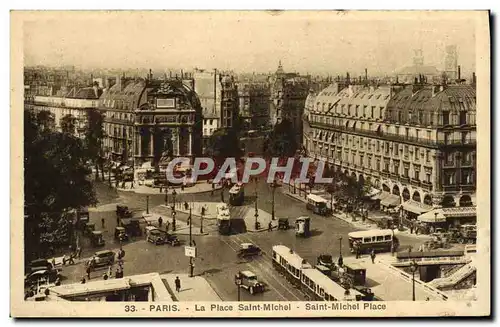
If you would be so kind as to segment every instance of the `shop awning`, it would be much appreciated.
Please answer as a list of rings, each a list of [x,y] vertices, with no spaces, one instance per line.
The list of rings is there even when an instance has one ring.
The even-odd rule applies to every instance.
[[[422,222],[431,223],[437,223],[444,222],[446,221],[446,217],[443,213],[442,209],[436,209],[431,211],[430,211],[423,214],[419,215],[417,219]]]
[[[387,196],[383,199],[381,201],[381,205],[387,207],[394,207],[400,205],[401,201],[400,202],[400,197],[397,195],[391,194],[387,194]]]
[[[461,207],[443,208],[441,209],[444,215],[448,218],[470,217],[474,217],[477,215],[475,206],[470,206],[472,207]]]
[[[367,192],[366,197],[372,198],[376,196],[380,193],[381,193],[381,191],[377,189],[373,188],[372,188]]]
[[[429,206],[413,200],[408,200],[402,204],[403,209],[405,210],[419,215],[432,210],[432,206]]]

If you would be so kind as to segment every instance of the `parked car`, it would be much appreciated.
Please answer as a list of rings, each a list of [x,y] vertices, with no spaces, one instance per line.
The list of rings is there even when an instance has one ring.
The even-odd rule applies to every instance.
[[[121,241],[128,241],[129,238],[124,227],[116,227],[114,236],[116,240]]]
[[[318,256],[317,260],[317,264],[331,269],[334,264],[332,255],[326,254],[322,254]]]
[[[61,271],[57,269],[42,269],[40,270],[36,270],[30,273],[25,276],[25,286],[28,287],[32,285],[36,285],[37,282],[40,281],[52,283],[52,282],[56,281],[56,279],[61,277]]]
[[[288,230],[290,227],[289,220],[286,218],[279,218],[278,223],[278,230]]]
[[[114,263],[115,259],[115,252],[109,250],[105,250],[103,251],[99,251],[94,254],[87,263],[87,265],[91,265],[95,268],[96,267],[112,265]]]
[[[155,228],[148,231],[147,240],[147,241],[157,245],[165,244],[167,239],[167,233],[158,229]]]
[[[250,292],[249,293],[253,295],[257,293],[264,292],[265,288],[264,284],[260,282],[259,282],[257,277],[253,272],[249,271],[241,271],[236,274],[235,278],[235,282],[238,283],[239,280],[239,287],[246,289]]]
[[[177,235],[166,233],[166,243],[172,246],[179,246],[180,244],[180,242],[177,236]]]
[[[28,265],[26,270],[27,270],[28,273],[39,270],[50,270],[54,268],[52,264],[49,260],[45,259],[35,259],[37,260],[32,260]]]
[[[251,257],[257,255],[262,255],[262,250],[257,246],[251,243],[242,243],[238,252],[238,257],[241,258]]]
[[[92,246],[97,247],[104,246],[105,244],[105,240],[103,239],[103,235],[102,231],[94,231],[90,233],[90,238]]]

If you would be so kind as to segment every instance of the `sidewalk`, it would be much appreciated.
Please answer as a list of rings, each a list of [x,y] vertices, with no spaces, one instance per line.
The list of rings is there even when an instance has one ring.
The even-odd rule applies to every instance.
[[[170,224],[169,232],[179,235],[189,235],[189,226],[186,222],[179,220],[181,219],[176,219],[176,230],[174,233],[172,230],[172,226],[173,220],[171,214],[167,214],[163,212],[156,212],[154,207],[149,214],[143,212],[144,219],[152,225],[158,227],[158,228],[164,230],[168,221]],[[210,235],[206,232],[202,233],[200,231],[200,227],[196,226],[193,223],[192,230],[192,235],[197,236]],[[159,217],[162,217],[163,223],[161,228],[158,225],[158,221]],[[204,224],[204,227],[208,227],[208,224]],[[197,221],[193,219],[193,222],[196,223]]]
[[[193,204],[192,213],[193,216],[201,216],[201,208],[204,207],[206,208],[205,211],[204,219],[213,220],[217,218],[217,205],[222,202],[189,202],[190,207]],[[184,203],[176,203],[176,211],[188,214],[190,209],[186,210],[184,208]],[[171,209],[171,205],[166,206],[165,204],[160,206],[167,209]]]
[[[126,192],[133,192],[137,194],[165,194],[165,190],[163,187],[161,193],[159,187],[154,187],[143,185],[139,185],[136,181],[134,184],[134,188],[131,188],[131,182],[125,182],[125,188],[119,187],[115,189]],[[194,194],[212,192],[212,184],[205,181],[201,181],[192,186],[186,187],[182,191],[180,186],[174,188],[177,194]],[[168,187],[168,191],[169,197],[172,193],[172,187]],[[215,191],[221,188],[218,184],[217,186],[216,184]]]
[[[160,275],[165,285],[171,294],[175,301],[184,302],[194,301],[207,302],[219,302],[223,300],[220,297],[214,290],[206,280],[205,278],[198,276],[191,277],[187,274],[166,274],[164,275]],[[175,281],[176,277],[179,277],[181,284],[181,288],[179,292],[176,292]]]
[[[343,220],[358,229],[365,230],[379,229],[379,227],[368,219],[363,222],[359,216],[355,222],[347,214],[342,212],[332,214],[333,217]],[[294,194],[288,190],[288,186],[281,188],[283,193],[284,194],[294,199],[307,203],[305,196],[306,196],[303,190],[299,197],[298,191]],[[420,239],[429,239],[432,237],[424,234],[415,235],[417,234],[411,234],[409,230],[399,231],[398,229],[394,229],[394,235],[404,235],[409,236]],[[316,194],[319,192],[313,192]]]

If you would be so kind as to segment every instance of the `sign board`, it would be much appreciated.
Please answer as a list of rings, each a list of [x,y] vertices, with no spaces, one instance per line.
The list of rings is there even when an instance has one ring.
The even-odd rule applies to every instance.
[[[196,247],[192,246],[185,246],[185,256],[190,257],[196,258]]]

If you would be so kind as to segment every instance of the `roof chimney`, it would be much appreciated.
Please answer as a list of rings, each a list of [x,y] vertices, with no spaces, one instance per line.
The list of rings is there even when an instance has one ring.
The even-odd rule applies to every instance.
[[[476,75],[474,71],[472,74],[472,85],[475,86],[476,84]]]
[[[365,80],[368,81],[368,77],[367,68],[365,68]]]
[[[152,69],[149,69],[149,79],[152,80],[153,78]]]

